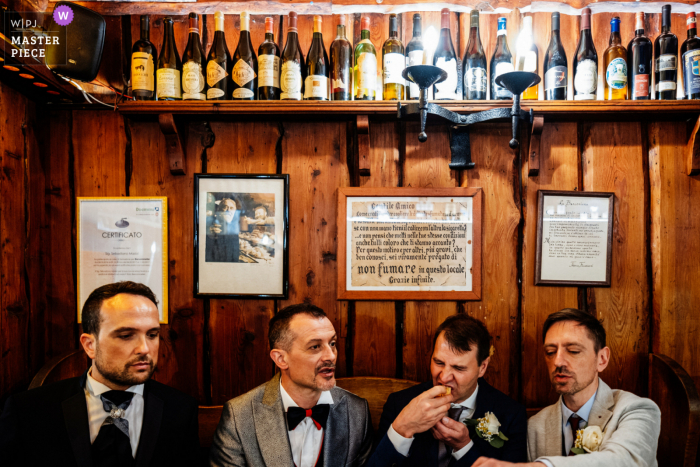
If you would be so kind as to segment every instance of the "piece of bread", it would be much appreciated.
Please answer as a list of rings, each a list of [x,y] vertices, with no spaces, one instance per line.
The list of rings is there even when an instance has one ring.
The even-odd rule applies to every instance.
[[[441,397],[446,396],[451,394],[451,388],[446,386],[444,386],[444,387],[446,391],[445,393],[439,395],[438,397]]]

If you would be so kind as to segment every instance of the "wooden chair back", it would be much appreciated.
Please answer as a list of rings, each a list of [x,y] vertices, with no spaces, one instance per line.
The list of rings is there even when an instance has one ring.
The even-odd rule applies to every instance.
[[[62,380],[80,376],[86,371],[89,366],[89,360],[83,349],[79,349],[71,350],[53,358],[46,363],[39,371],[32,380],[28,389],[33,389],[48,384]]]
[[[367,400],[375,432],[377,430],[384,405],[389,395],[393,393],[419,384],[419,382],[400,379],[376,377],[349,377],[345,378],[338,378],[336,381],[337,386],[361,397]]]
[[[217,428],[223,409],[222,404],[217,406],[199,406],[198,414],[199,434],[200,446],[203,448],[207,448],[211,446],[215,432]]]
[[[661,429],[657,453],[658,467],[695,467],[696,458],[700,439],[700,398],[696,387],[693,381],[686,371],[674,360],[664,355],[650,354],[649,359],[649,396],[659,407],[661,411]]]

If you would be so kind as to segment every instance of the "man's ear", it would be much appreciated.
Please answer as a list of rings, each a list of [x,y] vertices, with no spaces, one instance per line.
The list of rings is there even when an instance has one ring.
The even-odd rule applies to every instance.
[[[96,355],[96,343],[97,339],[95,335],[91,334],[83,333],[80,337],[80,342],[83,348],[90,359],[94,360]]]
[[[271,349],[270,356],[276,366],[280,368],[280,370],[285,370],[289,368],[289,365],[287,361],[287,352],[283,350],[279,349]]]
[[[479,368],[479,372],[478,376],[479,378],[483,377],[489,364],[490,360],[490,356],[489,356],[482,362]]]
[[[610,348],[606,346],[598,352],[598,356],[597,369],[599,373],[603,371],[607,366],[609,362],[610,356]]]

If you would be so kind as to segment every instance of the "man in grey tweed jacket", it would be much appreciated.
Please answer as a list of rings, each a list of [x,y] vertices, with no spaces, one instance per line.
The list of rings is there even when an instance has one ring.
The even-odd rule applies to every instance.
[[[335,387],[336,335],[333,325],[322,310],[308,303],[287,307],[276,314],[270,322],[269,337],[272,358],[280,372],[268,382],[230,401],[225,406],[211,447],[210,462],[211,467],[313,467],[362,466],[367,462],[372,444],[372,426],[367,401],[342,389]]]

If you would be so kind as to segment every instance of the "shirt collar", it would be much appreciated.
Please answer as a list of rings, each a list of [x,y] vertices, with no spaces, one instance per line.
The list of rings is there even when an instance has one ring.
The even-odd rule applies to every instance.
[[[92,371],[92,366],[87,375],[87,380],[86,385],[88,390],[93,397],[98,397],[102,394],[113,389],[95,380],[91,375]],[[143,396],[144,388],[144,384],[140,384],[138,385],[132,386],[125,390],[127,392],[131,392]]]
[[[476,402],[477,394],[479,389],[478,382],[476,386],[476,387],[472,394],[465,400],[459,403],[453,403],[452,406],[461,406],[467,409],[472,409],[473,411],[476,407]]]
[[[283,386],[280,377],[280,391],[285,413],[289,407],[299,407],[299,406],[286,391]],[[331,405],[335,403],[334,402],[330,391],[323,391],[317,403],[317,404],[327,404]]]
[[[590,413],[597,394],[597,390],[592,397],[576,412],[574,412],[567,407],[562,397],[561,403],[562,409],[562,419],[564,424],[568,423],[570,416],[575,413],[588,424]]]

